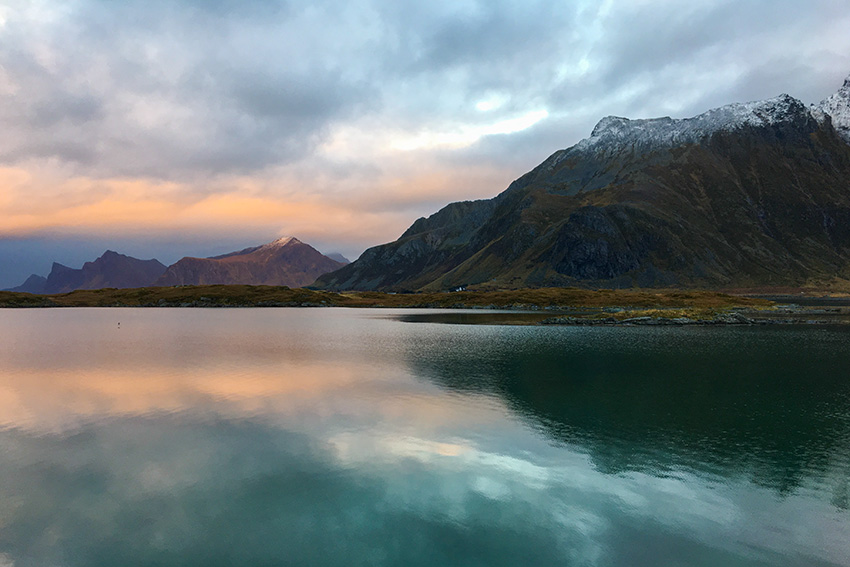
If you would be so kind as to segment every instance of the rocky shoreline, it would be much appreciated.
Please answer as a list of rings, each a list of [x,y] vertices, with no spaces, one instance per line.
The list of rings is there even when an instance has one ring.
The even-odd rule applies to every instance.
[[[850,324],[850,318],[816,319],[805,317],[793,317],[789,318],[773,317],[749,317],[741,313],[721,313],[712,318],[662,317],[642,316],[619,319],[611,316],[607,317],[581,317],[565,316],[547,318],[537,323],[541,325],[579,326],[716,326],[741,325],[745,326],[768,325],[813,325]]]

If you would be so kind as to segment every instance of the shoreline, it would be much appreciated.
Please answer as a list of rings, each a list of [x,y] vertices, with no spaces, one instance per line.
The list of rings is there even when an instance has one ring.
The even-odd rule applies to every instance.
[[[578,309],[614,308],[618,309],[669,308],[707,309],[752,308],[768,308],[776,304],[766,299],[732,295],[720,292],[701,290],[654,290],[636,289],[622,290],[567,288],[534,288],[514,290],[402,293],[361,291],[353,292],[336,292],[278,286],[220,285],[155,287],[120,289],[78,290],[62,294],[40,295],[18,292],[0,292],[0,308],[48,307],[334,307],[443,308],[537,310],[568,311]]]
[[[211,285],[155,288],[80,290],[62,294],[38,295],[16,292],[0,292],[0,308],[132,307],[157,308],[252,308],[275,307],[328,307],[474,310],[483,313],[501,311],[516,312],[516,317],[501,316],[496,324],[525,324],[563,326],[682,326],[807,324],[812,325],[850,324],[850,297],[820,297],[779,294],[735,295],[718,291],[696,290],[590,290],[578,288],[542,288],[494,291],[473,291],[422,293],[334,292],[281,286]],[[484,324],[487,317],[478,317]]]

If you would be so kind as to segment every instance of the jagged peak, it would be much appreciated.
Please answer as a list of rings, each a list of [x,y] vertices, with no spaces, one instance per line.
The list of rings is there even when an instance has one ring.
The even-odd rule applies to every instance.
[[[605,132],[629,126],[633,121],[629,118],[610,115],[605,117],[604,117],[596,124],[591,133],[591,137],[596,137],[600,136]],[[660,118],[654,120],[661,120]]]
[[[843,86],[836,92],[816,105],[811,106],[812,114],[822,123],[829,117],[833,126],[840,136],[848,143],[850,143],[850,75],[844,81]]]

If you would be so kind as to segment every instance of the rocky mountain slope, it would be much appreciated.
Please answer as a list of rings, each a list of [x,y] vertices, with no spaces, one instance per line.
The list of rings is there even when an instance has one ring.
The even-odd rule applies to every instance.
[[[223,284],[279,285],[294,287],[301,287],[311,283],[321,275],[338,269],[345,264],[325,256],[310,246],[293,237],[285,237],[267,244],[211,258],[201,258],[185,257],[169,267],[154,285],[161,286]]]
[[[86,262],[79,270],[57,263],[53,263],[51,271],[47,278],[33,274],[22,285],[8,290],[42,294],[64,293],[80,289],[123,288],[145,287],[150,285],[166,271],[166,266],[155,259],[141,260],[108,250],[102,256],[91,262]]]
[[[814,280],[850,279],[850,77],[840,91],[811,108],[787,94],[763,101],[725,106],[688,119],[631,120],[612,116],[601,120],[588,139],[555,153],[492,200],[452,203],[428,218],[419,219],[396,241],[367,250],[357,261],[317,280],[316,286],[329,289],[438,290],[473,284],[498,287],[527,287],[575,285],[609,287],[653,286],[730,287],[797,285]]]

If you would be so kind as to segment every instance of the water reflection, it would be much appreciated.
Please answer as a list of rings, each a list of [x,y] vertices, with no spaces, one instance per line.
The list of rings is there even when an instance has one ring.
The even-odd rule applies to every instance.
[[[850,554],[850,514],[847,510],[848,385],[843,367],[847,338],[840,332],[750,333],[746,330],[562,329],[407,324],[385,319],[386,311],[310,310],[103,310],[0,311],[0,565],[520,565],[847,565]]]
[[[721,474],[746,472],[759,482],[784,494],[794,490],[807,478],[822,475],[833,465],[847,468],[850,459],[850,334],[840,327],[832,330],[766,329],[589,329],[515,329],[510,337],[476,336],[462,346],[429,344],[427,358],[412,352],[410,360],[415,372],[455,391],[499,394],[513,410],[557,440],[587,448],[600,470],[613,473],[631,470],[659,470],[686,467]]]
[[[3,436],[4,449],[14,451],[18,470],[3,469],[4,493],[16,495],[0,504],[6,522],[0,536],[0,546],[16,565],[74,564],[83,565],[232,565],[236,564],[351,565],[464,565],[468,564],[511,565],[532,561],[537,565],[556,565],[566,553],[579,557],[586,552],[581,533],[567,523],[554,523],[542,493],[514,479],[504,490],[516,489],[515,498],[497,498],[469,489],[461,472],[449,470],[438,478],[424,463],[412,458],[391,477],[338,467],[333,450],[313,438],[252,422],[193,423],[172,418],[157,420],[136,418],[99,427],[88,426],[68,436],[31,439],[8,433]]]

